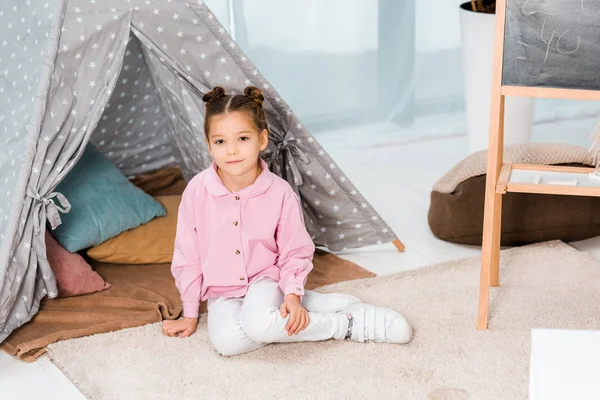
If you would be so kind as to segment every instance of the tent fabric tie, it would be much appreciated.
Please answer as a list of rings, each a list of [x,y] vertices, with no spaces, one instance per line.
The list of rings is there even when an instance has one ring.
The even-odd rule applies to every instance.
[[[47,219],[53,231],[62,223],[59,213],[67,213],[71,210],[71,205],[63,194],[59,192],[52,192],[43,197],[35,190],[28,188],[27,195],[35,200],[34,210],[34,220],[35,248],[39,258],[46,259],[45,232],[45,223]],[[54,197],[58,200],[59,206],[53,201]]]
[[[297,139],[293,138],[286,138],[277,144],[275,151],[271,154],[271,160],[277,162],[284,163],[286,157],[293,176],[294,183],[297,187],[303,184],[303,180],[302,175],[296,163],[295,159],[298,158],[304,162],[305,164],[309,162],[309,158],[296,144]],[[288,134],[284,135],[288,137]]]

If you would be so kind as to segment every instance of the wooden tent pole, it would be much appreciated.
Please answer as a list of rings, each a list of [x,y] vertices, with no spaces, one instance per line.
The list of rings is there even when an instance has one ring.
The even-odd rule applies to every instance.
[[[392,241],[392,242],[398,250],[399,252],[403,252],[405,249],[405,247],[401,241],[397,238],[396,239]]]

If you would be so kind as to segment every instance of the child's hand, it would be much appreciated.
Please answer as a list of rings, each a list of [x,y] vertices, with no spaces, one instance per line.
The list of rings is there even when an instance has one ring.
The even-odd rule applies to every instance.
[[[198,322],[198,318],[184,318],[177,320],[164,320],[162,326],[163,334],[170,337],[174,337],[178,336],[182,338],[188,337],[196,331]]]
[[[294,294],[285,295],[284,301],[280,307],[280,314],[284,319],[289,313],[290,317],[289,320],[285,328],[289,336],[297,334],[303,330],[308,326],[310,319],[307,311],[301,304],[300,297]]]

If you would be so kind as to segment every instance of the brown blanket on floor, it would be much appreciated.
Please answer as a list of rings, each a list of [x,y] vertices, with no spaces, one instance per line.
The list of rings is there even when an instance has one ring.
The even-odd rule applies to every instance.
[[[42,301],[39,313],[28,323],[12,333],[2,344],[2,348],[8,353],[28,362],[34,361],[45,352],[46,346],[57,341],[135,327],[168,319],[177,319],[182,311],[180,299],[170,271],[170,264],[140,265],[129,265],[102,263],[87,259],[92,266],[104,279],[112,284],[112,289],[88,295]],[[314,268],[308,278],[306,288],[311,289],[343,281],[373,277],[374,274],[353,263],[326,252],[317,251],[314,258]],[[133,182],[151,195],[161,195],[180,194],[186,185],[177,168],[171,168],[136,178]],[[202,303],[202,311],[206,311],[206,305]]]
[[[113,285],[111,289],[93,294],[52,300],[44,299],[39,312],[32,320],[11,334],[2,344],[3,350],[12,355],[16,355],[24,361],[32,362],[44,353],[48,344],[58,341],[139,326],[160,321],[164,319],[177,319],[182,311],[180,299],[170,271],[170,264],[140,265],[130,265],[102,263],[89,260],[94,269],[107,281]],[[314,259],[314,268],[308,279],[307,290],[337,282],[372,277],[376,275],[353,263],[342,259],[332,254],[317,252]],[[206,304],[202,303],[202,311],[206,311]]]

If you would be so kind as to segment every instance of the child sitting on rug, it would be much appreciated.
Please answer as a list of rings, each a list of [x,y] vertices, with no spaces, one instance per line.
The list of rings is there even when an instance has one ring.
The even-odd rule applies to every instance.
[[[188,337],[197,330],[200,300],[208,300],[208,333],[211,344],[223,356],[237,355],[258,349],[270,343],[351,339],[360,342],[369,341],[407,344],[413,335],[407,321],[396,311],[363,303],[353,296],[341,294],[321,294],[303,289],[312,265],[315,247],[306,229],[299,200],[289,184],[271,172],[259,155],[267,146],[268,135],[261,90],[250,85],[239,95],[226,95],[223,88],[217,87],[203,96],[206,106],[204,129],[213,164],[190,181],[183,195],[179,211],[174,255],[171,269],[183,303],[183,319],[163,322],[163,333],[168,336]]]

